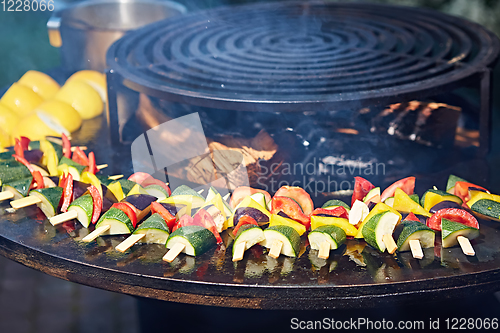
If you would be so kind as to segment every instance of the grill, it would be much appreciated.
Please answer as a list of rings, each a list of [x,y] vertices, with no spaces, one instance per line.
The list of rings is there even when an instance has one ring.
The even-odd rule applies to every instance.
[[[110,48],[107,55],[109,109],[108,118],[113,142],[129,142],[155,124],[144,120],[158,119],[156,124],[194,111],[201,114],[206,136],[213,137],[221,133],[253,137],[264,127],[278,142],[290,129],[296,136],[277,143],[288,147],[289,159],[304,164],[314,161],[319,150],[336,151],[335,161],[358,160],[358,156],[343,156],[344,152],[362,151],[364,161],[387,161],[394,153],[393,145],[372,135],[385,107],[390,104],[424,99],[449,92],[458,87],[472,86],[480,90],[479,153],[484,155],[488,151],[490,126],[490,69],[498,57],[500,46],[498,38],[481,26],[471,22],[430,10],[382,5],[311,2],[275,2],[201,11],[155,23],[126,35]],[[414,130],[411,123],[421,119],[407,109],[402,115],[410,114],[407,133],[395,128],[403,116],[397,116],[384,131],[416,141],[425,136],[419,128]],[[343,124],[348,127],[353,118],[361,119],[367,135],[356,137],[336,133],[331,127],[318,127]],[[396,172],[410,173],[404,154],[412,151],[413,146],[400,145],[398,149],[403,157],[391,165]],[[453,140],[459,112],[448,112],[452,118],[440,117],[449,135],[438,135]],[[420,149],[421,154],[428,160],[428,151]],[[443,131],[440,126],[432,130],[437,133]],[[380,146],[389,147],[381,154]],[[420,110],[427,111],[425,102]],[[363,132],[359,128],[349,133]],[[434,156],[441,159],[441,151]],[[372,113],[363,112],[368,107]]]
[[[173,101],[215,108],[250,111],[300,111],[321,108],[329,109],[350,106],[369,106],[398,102],[410,98],[423,98],[455,87],[476,74],[484,72],[498,56],[499,42],[493,34],[476,24],[429,10],[377,5],[310,2],[283,2],[216,9],[160,22],[139,30],[116,43],[107,54],[108,65],[127,79],[127,86],[135,90]]]

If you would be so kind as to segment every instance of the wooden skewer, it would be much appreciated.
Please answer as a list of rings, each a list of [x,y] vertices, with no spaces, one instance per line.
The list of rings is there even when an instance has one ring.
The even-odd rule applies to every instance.
[[[424,257],[423,253],[419,240],[415,239],[411,240],[409,242],[410,249],[414,258],[418,259],[422,259]]]
[[[108,179],[115,180],[117,180],[122,178],[125,176],[122,174],[118,175],[109,176]]]
[[[276,259],[280,256],[282,247],[283,246],[283,242],[277,239],[275,239],[272,244],[269,252],[269,256],[275,259]]]
[[[185,246],[185,244],[178,242],[180,243],[175,244],[165,255],[163,258],[164,261],[171,262],[184,250]]]
[[[77,218],[78,214],[76,210],[69,210],[69,211],[49,218],[49,222],[54,226],[58,224],[60,224],[73,219]]]
[[[325,241],[320,244],[320,248],[318,253],[318,257],[322,259],[327,259],[329,258],[330,250],[330,243],[327,241]]]
[[[459,236],[458,235],[457,240],[464,254],[470,256],[474,256],[475,254],[475,252],[468,238],[467,238],[463,236]]]
[[[236,246],[234,252],[232,261],[234,262],[242,260],[243,258],[246,246],[246,242],[242,242],[237,245]]]
[[[227,201],[230,196],[230,193],[227,193],[223,198],[224,201]]]
[[[88,147],[86,146],[77,146],[83,151],[84,151],[88,149]],[[76,146],[72,146],[71,148],[71,152],[74,152],[75,151],[77,147]]]
[[[14,209],[18,209],[30,206],[36,204],[41,203],[41,199],[35,196],[31,196],[31,195],[24,198],[12,201],[11,200],[11,205]]]
[[[95,230],[86,236],[81,240],[84,242],[90,242],[94,240],[105,232],[110,229],[110,225],[106,225],[95,229]]]
[[[138,234],[133,234],[126,239],[114,248],[120,252],[124,252],[134,245],[135,244],[140,240],[146,236],[146,234],[144,233],[142,233]]]
[[[98,170],[100,170],[108,167],[108,164],[100,164],[102,165],[98,165],[96,166]]]
[[[386,246],[388,253],[392,254],[396,251],[397,247],[397,246],[391,234],[386,234],[382,236],[382,239],[384,243]]]
[[[202,194],[204,191],[204,189],[202,189],[198,191],[198,194]]]
[[[2,191],[4,192],[0,192],[0,201],[9,200],[7,199],[11,199],[15,196],[14,195],[12,192],[8,191]]]

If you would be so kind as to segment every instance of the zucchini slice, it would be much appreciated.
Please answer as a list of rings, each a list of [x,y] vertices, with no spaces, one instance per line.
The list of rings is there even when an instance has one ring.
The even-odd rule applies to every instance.
[[[481,199],[474,202],[470,207],[474,214],[481,218],[495,221],[500,222],[500,203],[496,201],[489,199]]]
[[[362,231],[363,237],[368,244],[382,252],[386,251],[386,246],[382,239],[384,235],[388,234],[392,236],[394,229],[398,223],[399,219],[400,219],[398,215],[390,211],[386,211],[373,216],[370,218],[364,226]]]
[[[130,234],[134,229],[133,225],[131,221],[127,215],[121,210],[117,208],[113,207],[101,216],[96,225],[96,229],[100,227],[109,225],[111,227],[102,235],[113,235]]]
[[[148,194],[155,197],[159,200],[169,197],[168,192],[161,186],[156,184],[152,184],[152,185],[147,186],[144,188],[147,193]]]
[[[14,200],[20,199],[27,196],[33,179],[30,175],[30,177],[25,178],[6,183],[2,185],[2,191],[8,191],[14,194]]]
[[[59,204],[63,191],[62,187],[53,187],[51,188],[35,189],[31,191],[29,195],[38,197],[42,201],[36,205],[42,210],[45,215],[48,218],[52,217],[56,215]]]
[[[30,177],[31,175],[29,169],[25,166],[17,162],[16,162],[15,166],[11,166],[13,167],[8,166],[0,167],[0,185],[11,182],[17,180]]]
[[[458,245],[457,236],[463,236],[471,240],[479,236],[479,229],[474,228],[466,225],[443,218],[441,221],[442,225],[442,230],[441,234],[442,238],[442,247],[447,248],[452,247]]]
[[[293,228],[289,226],[283,225],[278,225],[272,226],[264,230],[264,234],[265,238],[260,244],[265,247],[270,248],[275,240],[280,240],[283,244],[281,250],[281,254],[291,257],[295,257],[298,255],[300,247],[300,237],[298,232]]]
[[[169,229],[163,218],[157,213],[153,214],[140,225],[134,232],[134,234],[145,234],[145,236],[140,242],[144,243],[153,244],[165,244],[169,236]]]
[[[93,200],[90,194],[86,194],[79,197],[72,202],[68,208],[68,211],[77,211],[77,220],[81,223],[83,227],[88,228],[91,221],[93,210]]]
[[[205,198],[195,191],[189,187],[185,185],[182,185],[178,187],[172,192],[171,197],[177,197],[177,199],[182,200],[190,200],[192,203],[192,208],[198,208],[202,206],[205,202]]]
[[[424,224],[419,222],[413,221],[404,221],[399,225],[397,226],[393,237],[397,239],[397,246],[399,252],[410,251],[410,247],[409,244],[410,240],[419,240],[421,247],[424,248],[434,247],[435,237],[435,232]]]
[[[240,227],[237,234],[233,244],[232,253],[234,256],[234,251],[238,244],[245,242],[245,251],[252,247],[252,246],[265,240],[264,232],[261,228],[255,225],[247,224]]]
[[[80,181],[81,175],[84,170],[86,167],[68,158],[63,156],[60,160],[58,165],[57,168],[59,175],[68,173],[69,172],[72,176],[74,181],[75,180]]]
[[[346,234],[343,229],[334,225],[325,225],[317,228],[310,232],[308,236],[309,242],[312,250],[319,250],[322,243],[326,241],[330,244],[330,250],[334,250],[344,243],[346,239]]]
[[[174,247],[177,243],[181,243],[185,245],[185,246],[182,252],[188,255],[193,256],[198,256],[206,252],[211,248],[217,244],[216,239],[212,232],[209,230],[200,226],[193,225],[182,227],[174,231],[168,238],[166,243],[166,247],[170,249]]]
[[[345,208],[348,212],[350,211],[350,207],[344,202],[340,200],[334,199],[332,199],[323,204],[322,208],[325,209],[333,209],[339,206],[341,206]]]

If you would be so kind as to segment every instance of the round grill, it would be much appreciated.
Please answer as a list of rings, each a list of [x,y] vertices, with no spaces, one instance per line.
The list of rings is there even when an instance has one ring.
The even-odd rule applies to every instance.
[[[124,77],[126,86],[140,92],[173,101],[209,107],[240,110],[279,111],[302,111],[349,106],[373,105],[400,101],[406,98],[421,98],[453,88],[496,61],[499,49],[498,38],[477,24],[437,12],[421,9],[380,5],[303,2],[280,2],[221,8],[194,13],[162,21],[131,33],[114,44],[107,53],[108,67]]]

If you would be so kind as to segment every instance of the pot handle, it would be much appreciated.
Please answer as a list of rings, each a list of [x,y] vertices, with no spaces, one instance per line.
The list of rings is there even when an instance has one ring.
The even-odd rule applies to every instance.
[[[47,27],[49,39],[50,44],[55,47],[59,47],[58,48],[62,46],[62,40],[60,31],[61,19],[60,13],[56,12],[50,18],[47,23]]]

